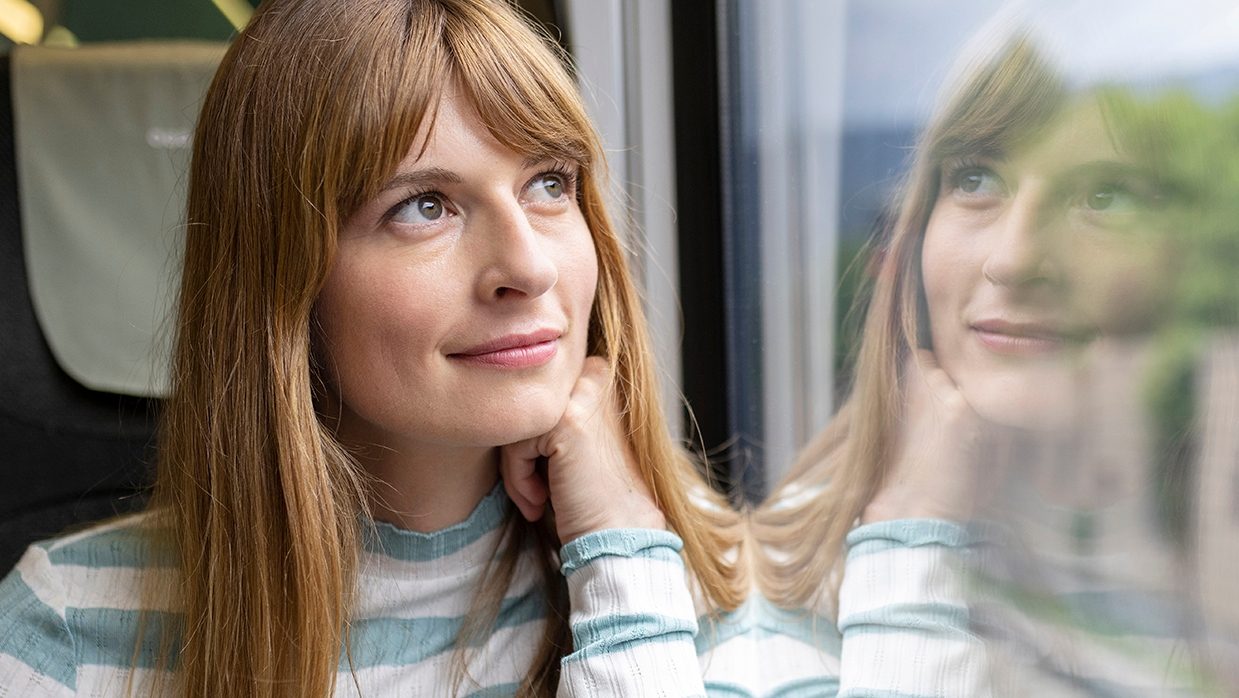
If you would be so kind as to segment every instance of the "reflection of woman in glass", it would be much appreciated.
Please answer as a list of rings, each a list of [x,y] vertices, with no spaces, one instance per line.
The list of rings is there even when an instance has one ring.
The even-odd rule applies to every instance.
[[[881,245],[850,398],[832,423],[803,454],[785,482],[755,515],[756,537],[769,552],[760,576],[765,593],[784,606],[830,609],[846,642],[841,668],[848,686],[914,695],[973,695],[988,692],[987,648],[977,639],[979,615],[971,615],[956,568],[972,555],[973,532],[951,523],[992,517],[1013,483],[1053,483],[1038,495],[1054,511],[1112,507],[1132,514],[1138,554],[1144,554],[1150,518],[1141,514],[1150,494],[1146,470],[1133,460],[1114,469],[1062,467],[1080,462],[1073,449],[1102,412],[1139,405],[1139,373],[1122,376],[1117,393],[1096,395],[1097,376],[1124,354],[1120,340],[1149,333],[1163,320],[1176,252],[1164,234],[1165,191],[1148,158],[1150,131],[1138,132],[1112,92],[1073,92],[1022,35],[964,73],[923,134],[900,204]],[[1099,659],[1084,641],[1065,668],[1040,647],[1022,648],[1051,686],[1128,686],[1160,681],[1159,689],[1191,685],[1190,671],[1169,670],[1165,655],[1116,651]],[[1117,630],[1134,636],[1150,630],[1145,618],[1127,628],[1130,615],[1160,611],[1139,600],[1121,610],[1107,606],[1110,587],[1083,617],[1117,621]],[[914,633],[899,652],[874,653],[872,643],[894,630]],[[1178,556],[1162,538],[1145,562],[1173,570]],[[1162,591],[1177,580],[1149,574],[1132,583]],[[900,551],[875,565],[873,551]],[[1133,580],[1091,579],[1101,586]],[[1015,472],[1031,462],[1038,472]],[[857,604],[861,590],[872,603]]]
[[[707,488],[663,426],[640,309],[619,240],[603,209],[601,147],[560,58],[505,3],[489,0],[385,1],[268,1],[232,44],[207,95],[194,142],[172,394],[162,419],[158,480],[149,513],[34,547],[0,589],[0,685],[21,695],[150,693],[213,696],[319,696],[331,694],[540,695],[606,685],[631,695],[682,691],[662,669],[673,663],[700,685],[693,643],[660,644],[665,637],[691,636],[696,622],[678,549],[709,606],[731,609],[739,600],[724,552],[732,513]],[[517,514],[498,484],[501,460],[520,508],[534,523]],[[548,494],[555,518],[541,517]]]

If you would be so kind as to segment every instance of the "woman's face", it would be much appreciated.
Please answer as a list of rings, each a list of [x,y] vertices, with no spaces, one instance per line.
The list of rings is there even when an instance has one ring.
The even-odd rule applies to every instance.
[[[491,136],[468,101],[455,91],[445,94],[423,151],[421,137],[376,198],[363,205],[342,227],[336,260],[317,303],[327,375],[341,402],[339,435],[346,443],[377,444],[400,451],[419,447],[494,447],[547,432],[561,417],[586,355],[588,326],[597,282],[597,262],[591,235],[576,201],[576,165],[532,158],[506,149]]]
[[[941,185],[924,236],[921,264],[935,355],[975,411],[993,422],[1028,428],[1056,428],[1069,424],[1074,415],[1073,384],[1103,338],[1145,331],[1156,314],[1159,284],[1169,273],[1170,250],[1149,216],[1160,196],[1154,178],[1117,150],[1096,103],[1081,103],[1030,142],[1006,154],[978,154],[942,164]]]

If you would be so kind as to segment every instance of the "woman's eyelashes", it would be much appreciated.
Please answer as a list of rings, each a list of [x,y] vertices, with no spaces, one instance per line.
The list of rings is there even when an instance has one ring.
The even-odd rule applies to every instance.
[[[423,225],[432,224],[453,213],[446,202],[444,195],[438,192],[420,192],[407,197],[387,211],[383,218],[383,222],[391,222],[407,225]]]
[[[576,195],[578,174],[577,169],[565,164],[557,164],[552,167],[535,175],[528,183],[525,188],[525,196],[530,203],[565,203],[574,199]]]
[[[1093,213],[1102,214],[1124,214],[1132,212],[1141,207],[1143,198],[1125,184],[1116,182],[1112,183],[1108,182],[1091,186],[1082,191],[1077,204],[1081,208]]]
[[[1069,200],[1069,207],[1080,220],[1095,227],[1119,229],[1138,225],[1161,206],[1165,198],[1159,185],[1151,178],[1134,173],[1087,178],[1066,185],[1063,198]]]
[[[952,195],[965,202],[977,204],[1004,196],[1008,193],[1006,183],[990,166],[971,160],[961,160],[945,164],[942,179],[944,186],[944,194]]]
[[[521,205],[533,205],[543,209],[555,210],[576,199],[578,174],[576,168],[566,165],[557,165],[539,172],[527,181],[518,194]],[[427,226],[440,223],[460,213],[460,208],[453,204],[448,195],[440,191],[417,191],[407,195],[383,214],[380,222],[408,226]],[[469,193],[461,192],[467,199]],[[476,197],[480,202],[484,197]]]
[[[1137,214],[1155,209],[1163,199],[1160,187],[1149,178],[1121,164],[1107,163],[1100,166],[1089,166],[1051,176],[1049,185],[1036,203],[1039,209],[1047,213],[1057,212],[1079,223],[1099,227],[1121,227],[1133,222]],[[1008,179],[998,173],[1004,164],[962,159],[943,164],[941,196],[950,198],[958,204],[967,208],[986,209],[1002,205],[1018,195],[1022,186],[1018,169],[1009,164],[1005,165]]]

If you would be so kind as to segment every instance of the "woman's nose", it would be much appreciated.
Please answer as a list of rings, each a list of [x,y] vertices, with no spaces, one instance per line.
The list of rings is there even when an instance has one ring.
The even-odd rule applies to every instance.
[[[478,222],[479,226],[474,234],[483,236],[481,269],[478,290],[483,301],[490,302],[501,299],[536,298],[548,292],[558,282],[558,269],[552,254],[548,238],[532,224],[529,217],[517,201],[511,201],[494,207]]]
[[[1044,204],[1044,197],[1034,188],[1030,187],[1014,195],[1008,208],[996,223],[998,227],[982,270],[984,277],[992,283],[1000,286],[1015,287],[1036,283],[1055,282],[1058,274],[1051,247],[1054,243],[1052,239],[1053,213]]]

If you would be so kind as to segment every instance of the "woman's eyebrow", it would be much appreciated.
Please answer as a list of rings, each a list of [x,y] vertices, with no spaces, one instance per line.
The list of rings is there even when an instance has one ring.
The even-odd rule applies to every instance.
[[[526,156],[522,161],[522,169],[530,169],[545,163],[562,163],[576,166],[580,164],[576,158],[550,153],[536,153]]]
[[[1120,160],[1096,160],[1078,164],[1067,169],[1061,178],[1073,181],[1110,178],[1135,177],[1147,177],[1151,178],[1155,175],[1147,168],[1135,162]]]
[[[945,144],[936,150],[936,159],[941,163],[967,158],[973,159],[995,161],[1005,161],[1008,157],[1007,149],[984,144],[965,142],[954,142]]]
[[[418,188],[446,183],[460,184],[464,179],[456,173],[442,168],[432,167],[408,172],[399,172],[383,185],[381,191],[387,191],[398,188]]]
[[[1120,172],[1120,173],[1141,171],[1143,169],[1140,164],[1129,160],[1119,159],[1098,159],[1080,163],[1071,167],[1071,171],[1082,172],[1098,172],[1102,173],[1113,172]]]

